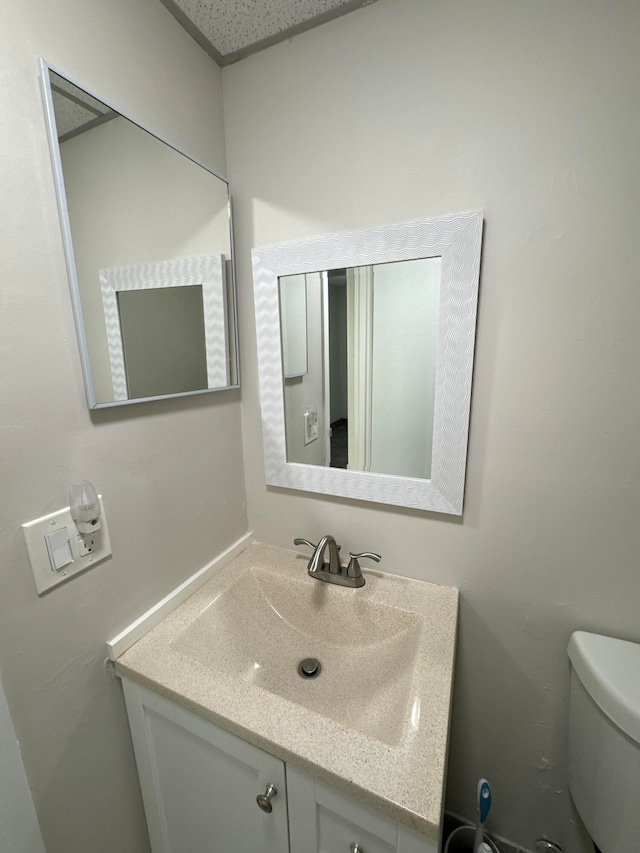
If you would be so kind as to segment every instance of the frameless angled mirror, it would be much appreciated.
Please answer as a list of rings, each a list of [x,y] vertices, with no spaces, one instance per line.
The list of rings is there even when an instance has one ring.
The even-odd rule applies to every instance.
[[[475,211],[254,250],[253,261],[266,476],[267,484],[454,514],[462,513],[483,214]],[[307,370],[303,376],[289,376],[283,368],[290,327],[284,324],[283,295],[303,278],[306,291],[306,311],[297,315],[298,334],[307,340]]]
[[[228,183],[221,177],[114,109],[41,60],[42,86],[70,286],[86,391],[90,409],[226,389],[238,386],[234,276]]]

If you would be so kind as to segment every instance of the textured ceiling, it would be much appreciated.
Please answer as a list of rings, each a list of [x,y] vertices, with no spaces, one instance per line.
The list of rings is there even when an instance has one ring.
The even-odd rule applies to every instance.
[[[255,52],[334,18],[370,4],[376,0],[160,0],[196,41],[219,65],[227,65]]]
[[[61,142],[99,123],[109,120],[117,115],[108,107],[54,72],[50,71],[51,88],[58,138]]]

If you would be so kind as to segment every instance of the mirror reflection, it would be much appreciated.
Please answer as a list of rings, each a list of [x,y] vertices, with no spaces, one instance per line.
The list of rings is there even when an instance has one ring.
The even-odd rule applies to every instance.
[[[128,393],[130,397],[158,396],[208,387],[202,292],[201,286],[191,285],[180,289],[167,287],[145,290],[120,292],[117,299]]]
[[[182,394],[198,393],[237,385],[237,369],[228,186],[226,181],[133,122],[43,64],[44,89],[71,287],[88,397],[91,408]]]
[[[298,337],[307,337],[307,369],[304,376],[290,377],[284,369],[284,396],[287,461],[335,468],[429,479],[431,475],[441,274],[440,256],[280,277],[281,316],[285,315],[283,299],[289,288],[304,278],[306,289],[306,311],[297,315]],[[287,325],[281,324],[283,354],[287,352],[285,338],[291,335],[290,313]]]
[[[285,379],[305,374],[307,370],[307,299],[306,276],[303,274],[281,277],[279,284],[280,312],[283,367],[283,372]]]

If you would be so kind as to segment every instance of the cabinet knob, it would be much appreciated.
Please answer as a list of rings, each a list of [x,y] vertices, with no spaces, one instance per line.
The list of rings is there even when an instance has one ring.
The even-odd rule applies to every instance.
[[[353,842],[350,845],[350,853],[365,853],[364,849],[357,843]]]
[[[277,790],[275,786],[269,783],[266,787],[264,794],[261,794],[256,797],[256,802],[261,810],[268,814],[272,812],[271,799],[277,795]],[[357,853],[362,853],[364,852],[358,849]]]

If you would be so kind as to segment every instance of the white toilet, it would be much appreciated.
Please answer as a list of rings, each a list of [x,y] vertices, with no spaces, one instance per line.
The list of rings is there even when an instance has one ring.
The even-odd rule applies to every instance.
[[[568,652],[572,664],[569,736],[569,785],[572,797],[582,820],[601,853],[638,853],[640,849],[640,645],[586,632],[575,632],[569,641]]]

